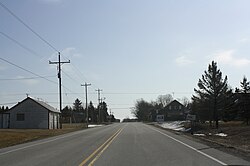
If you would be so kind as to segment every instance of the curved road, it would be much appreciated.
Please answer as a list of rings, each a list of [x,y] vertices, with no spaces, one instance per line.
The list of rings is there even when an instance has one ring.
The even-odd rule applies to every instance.
[[[139,166],[150,166],[155,165],[164,166],[168,165],[175,166],[196,166],[243,165],[250,165],[250,163],[242,159],[217,150],[206,145],[198,143],[176,134],[147,125],[140,123],[124,123],[120,124],[116,124],[79,131],[59,136],[32,142],[7,148],[0,149],[0,166],[9,166],[13,165],[18,166],[30,166],[59,165],[72,166],[76,165],[117,166],[117,165],[122,166],[132,165]]]

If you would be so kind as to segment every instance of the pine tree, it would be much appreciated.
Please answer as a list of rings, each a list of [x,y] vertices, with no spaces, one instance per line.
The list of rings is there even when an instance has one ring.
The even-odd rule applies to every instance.
[[[73,110],[77,112],[79,112],[83,111],[83,109],[82,102],[77,98],[73,104]]]
[[[240,82],[240,89],[237,89],[238,97],[239,102],[238,100],[238,102],[240,110],[239,114],[241,118],[245,120],[247,125],[249,124],[250,114],[250,100],[249,102],[250,96],[250,83],[244,75],[242,82]]]
[[[243,80],[244,81],[240,82],[240,86],[241,86],[240,92],[246,93],[250,93],[250,82],[248,82],[246,77],[244,75]]]
[[[228,87],[227,80],[227,75],[223,80],[222,76],[222,72],[217,68],[217,63],[213,61],[212,62],[208,67],[208,70],[204,72],[204,74],[200,80],[199,78],[198,84],[198,88],[200,89],[194,89],[194,90],[197,95],[198,96],[193,96],[193,100],[194,98],[196,103],[199,103],[200,108],[202,106],[206,116],[209,116],[210,121],[213,120],[216,124],[216,126],[217,130],[219,126],[218,122],[223,113],[222,111],[225,107],[225,99],[227,96],[231,91],[232,90]]]
[[[91,120],[89,121],[92,123],[97,123],[97,114],[98,116],[97,112],[98,113],[96,109],[94,107],[92,102],[91,100],[88,106],[89,116]]]

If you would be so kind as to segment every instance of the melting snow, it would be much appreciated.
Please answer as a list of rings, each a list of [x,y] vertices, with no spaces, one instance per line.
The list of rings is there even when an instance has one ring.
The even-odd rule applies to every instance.
[[[214,134],[217,136],[226,137],[227,137],[227,134],[223,133]]]
[[[207,136],[204,134],[192,134],[195,136]]]
[[[185,131],[184,124],[185,121],[175,121],[171,122],[165,122],[161,124],[158,125],[160,126],[167,129],[171,129],[177,131]]]
[[[104,125],[88,125],[89,128],[98,127],[102,126]]]

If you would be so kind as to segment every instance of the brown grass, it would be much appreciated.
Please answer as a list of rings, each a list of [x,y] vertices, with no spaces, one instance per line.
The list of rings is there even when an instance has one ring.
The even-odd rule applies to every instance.
[[[219,129],[216,129],[208,127],[208,125],[204,126],[204,123],[200,130],[196,131],[196,133],[203,133],[207,135],[205,138],[206,139],[231,147],[245,151],[250,153],[250,126],[248,126],[244,124],[241,122],[221,122],[219,125]],[[222,137],[214,135],[214,134],[218,133],[220,132],[224,133],[228,135],[227,137]],[[213,134],[209,136],[209,134],[209,133]]]
[[[63,124],[63,129],[47,130],[49,129],[0,129],[0,148],[2,148],[10,146],[27,142],[40,139],[47,138],[53,136],[55,136],[71,132],[79,130],[86,128],[86,125],[82,124]]]

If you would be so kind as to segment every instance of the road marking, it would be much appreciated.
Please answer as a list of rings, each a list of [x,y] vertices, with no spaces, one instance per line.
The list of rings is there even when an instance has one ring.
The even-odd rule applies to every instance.
[[[79,166],[83,166],[84,165],[92,158],[96,155],[96,156],[91,162],[89,165],[93,165],[93,164],[100,156],[108,147],[116,137],[120,134],[123,129],[124,128],[121,128],[115,132],[112,136],[107,139],[109,140],[107,140],[98,148],[84,160],[83,159],[82,163],[79,164]]]
[[[114,140],[122,131],[124,129],[121,129],[110,141],[97,155],[89,164],[88,166],[93,166],[95,162],[102,154],[110,145]]]
[[[205,153],[185,143],[171,136],[167,135],[167,134],[160,131],[151,127],[147,127],[149,128],[160,133],[161,134],[179,143],[197,152],[198,153],[199,153],[219,163],[219,164],[227,166],[228,164],[225,163]]]

